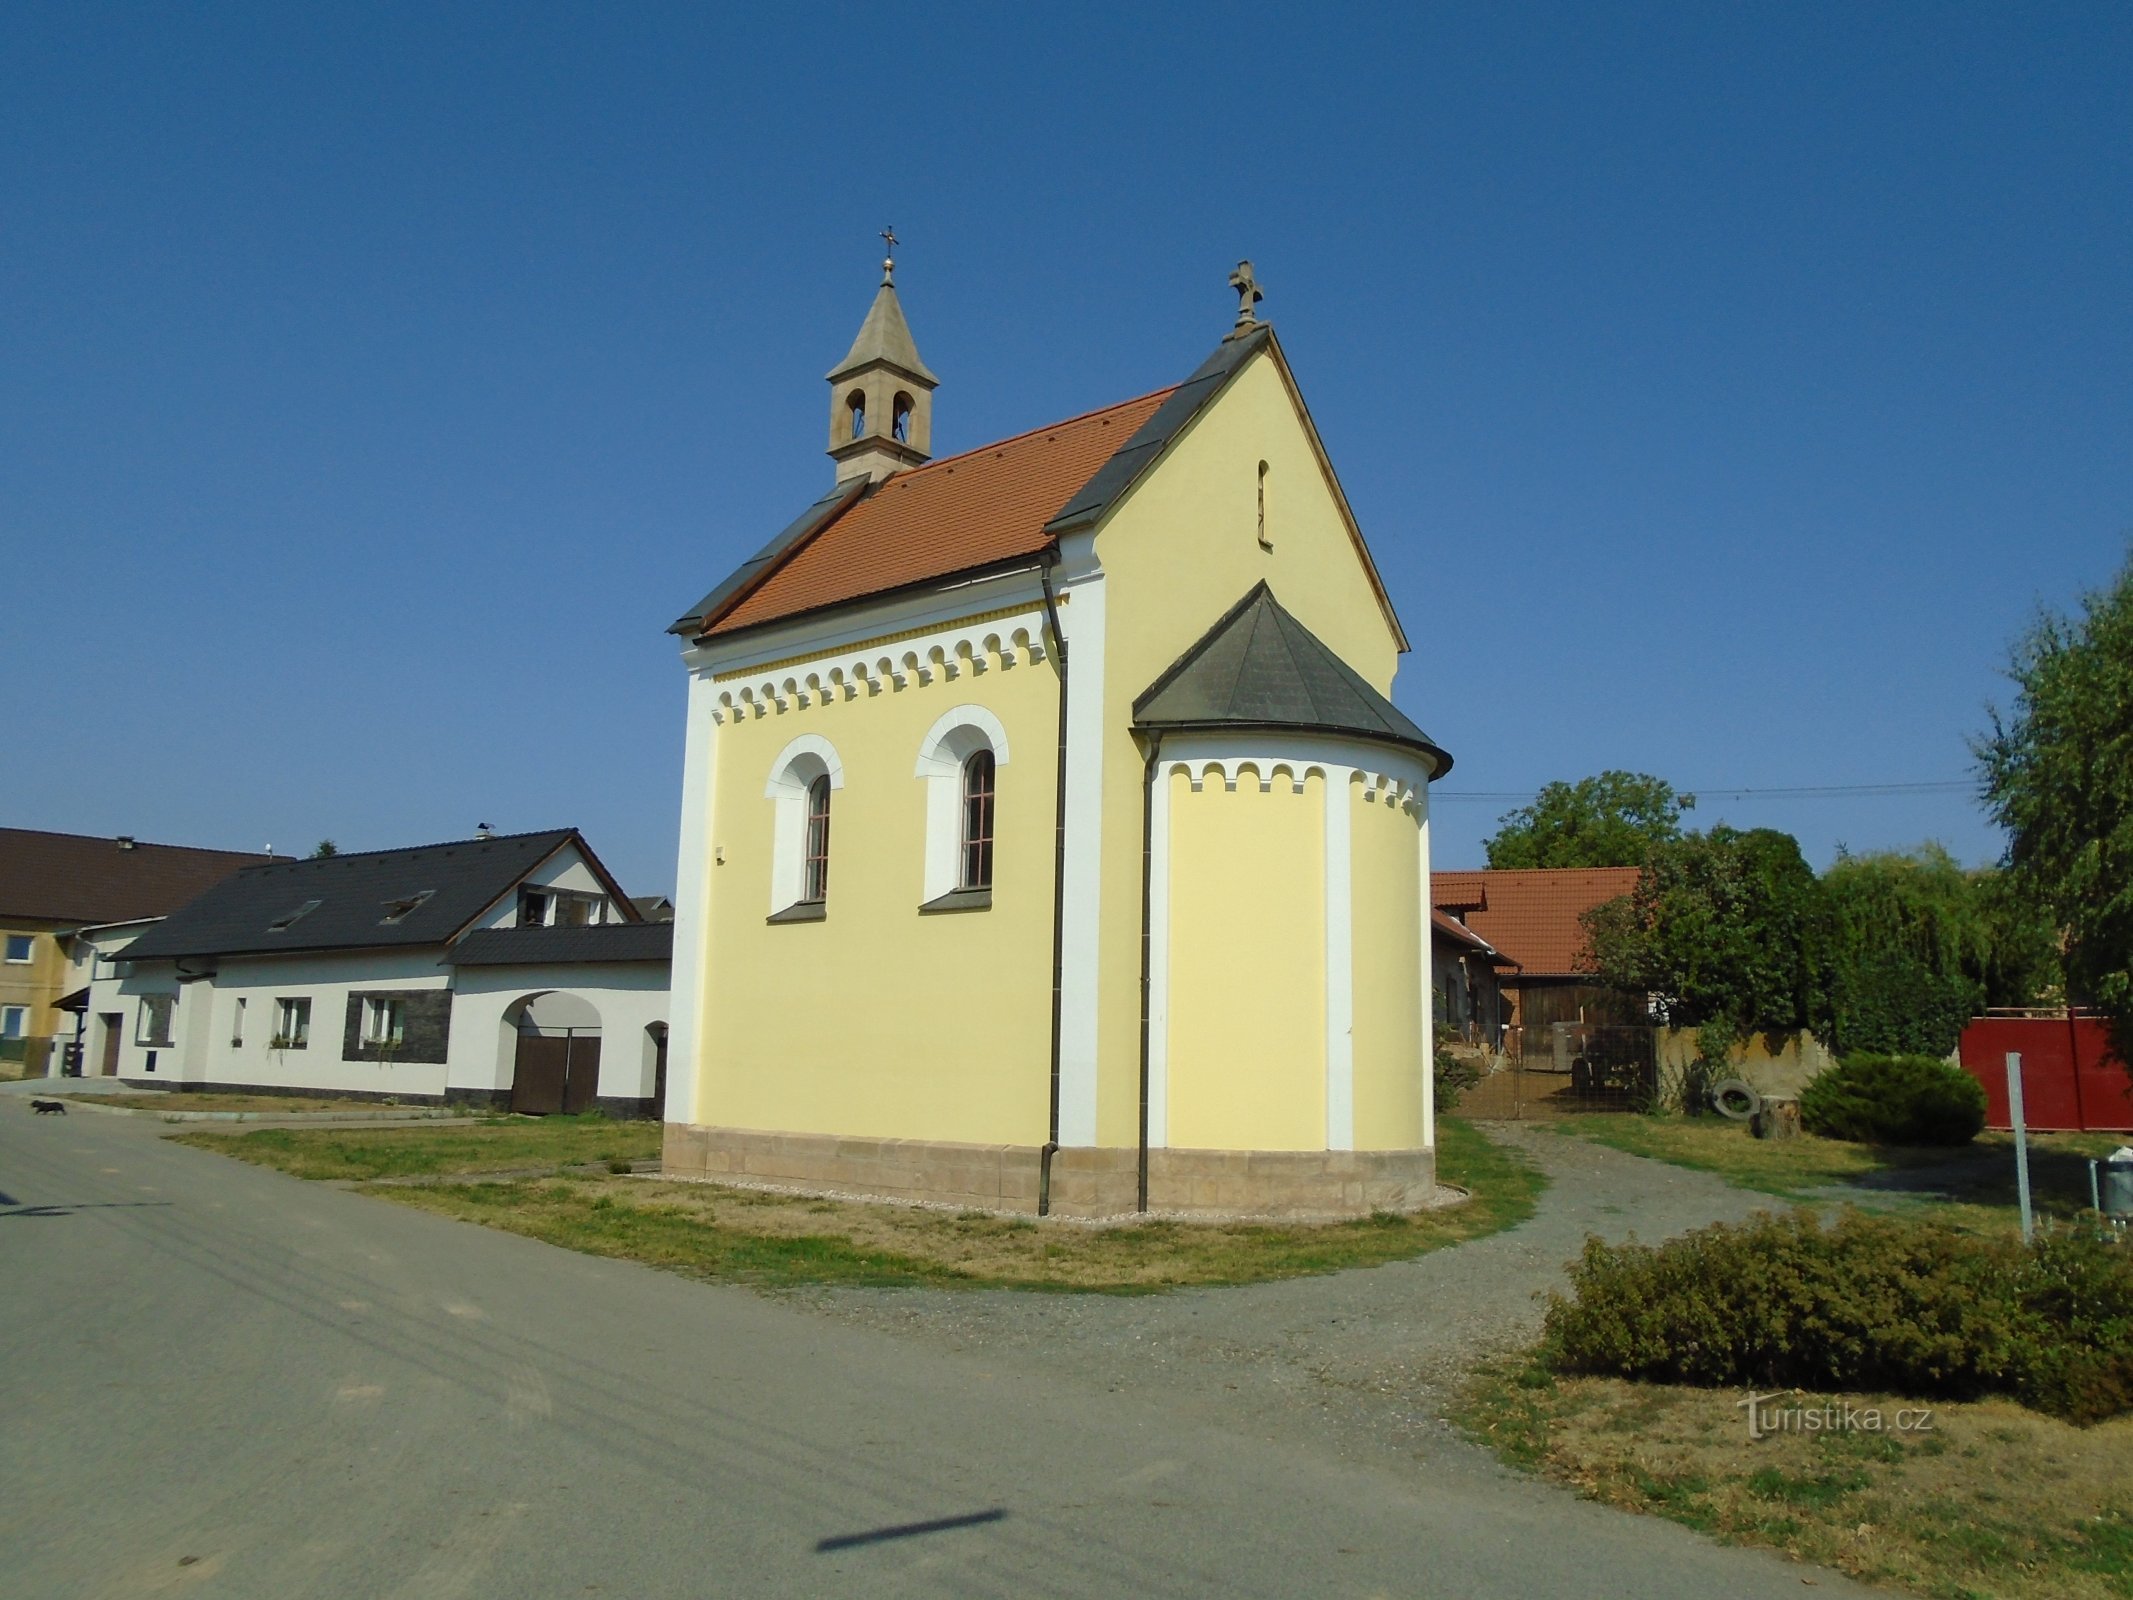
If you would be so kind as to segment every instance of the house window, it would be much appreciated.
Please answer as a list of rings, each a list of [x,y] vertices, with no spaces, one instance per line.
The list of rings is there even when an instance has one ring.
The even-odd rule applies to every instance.
[[[318,908],[322,902],[318,899],[308,899],[286,914],[270,923],[268,931],[284,931]]]
[[[519,927],[538,927],[547,925],[550,896],[546,891],[526,889],[520,892],[518,923]]]
[[[26,1026],[26,1008],[19,1006],[8,1006],[0,1009],[0,1038],[15,1039],[22,1037]]]
[[[983,706],[968,703],[944,713],[922,741],[914,775],[926,783],[924,856],[921,880],[921,911],[976,911],[988,908],[994,873],[999,773],[1010,761],[1006,730],[997,717]]]
[[[607,902],[604,896],[568,891],[554,891],[551,896],[554,907],[552,921],[555,926],[582,926],[606,923]]]
[[[835,749],[819,735],[801,734],[786,746],[772,766],[764,793],[774,806],[770,868],[771,922],[819,922],[826,916],[831,796],[843,783],[843,770]]]
[[[807,792],[806,832],[802,900],[811,903],[825,902],[828,875],[831,785],[828,774],[814,778]]]
[[[311,1004],[309,997],[277,997],[274,1031],[271,1047],[278,1049],[307,1049]]]
[[[167,1047],[173,1043],[171,1032],[176,996],[169,994],[141,996],[137,1021],[137,1043],[144,1046]]]
[[[230,1044],[234,1048],[240,1048],[243,1043],[244,1027],[247,1005],[247,1000],[240,996],[234,1003]]]
[[[394,1046],[403,1042],[405,1003],[403,998],[391,996],[370,996],[363,1003],[363,1043],[372,1046]]]
[[[26,964],[32,961],[34,953],[34,937],[30,935],[7,935],[5,946],[5,961],[11,964]]]
[[[385,902],[385,914],[380,923],[387,925],[399,923],[434,895],[434,889],[426,889],[410,896]]]
[[[989,889],[992,883],[995,788],[995,757],[989,748],[972,754],[963,765],[963,780],[960,881],[959,889]]]

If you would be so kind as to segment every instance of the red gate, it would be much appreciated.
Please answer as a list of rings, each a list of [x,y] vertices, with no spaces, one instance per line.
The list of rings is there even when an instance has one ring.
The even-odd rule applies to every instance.
[[[1959,1040],[1961,1065],[1982,1083],[1988,1098],[1987,1127],[2009,1129],[2005,1059],[2010,1051],[2021,1054],[2025,1119],[2029,1127],[2043,1131],[2133,1131],[2133,1078],[2110,1048],[2107,1031],[2101,1019],[2078,1013],[1989,1016],[1970,1021]]]

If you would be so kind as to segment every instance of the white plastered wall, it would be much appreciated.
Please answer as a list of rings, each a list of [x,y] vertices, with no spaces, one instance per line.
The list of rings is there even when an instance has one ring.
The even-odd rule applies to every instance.
[[[462,967],[456,970],[448,1080],[453,1089],[508,1091],[511,1086],[514,1042],[505,1016],[518,1001],[534,995],[560,993],[573,997],[598,1012],[601,1042],[598,1095],[604,1099],[647,1099],[653,1095],[656,1054],[648,1029],[669,1021],[669,974],[665,962]]]

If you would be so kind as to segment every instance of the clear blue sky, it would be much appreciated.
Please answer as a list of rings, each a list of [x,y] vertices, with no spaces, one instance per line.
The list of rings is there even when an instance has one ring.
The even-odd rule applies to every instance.
[[[1616,765],[1722,788],[1961,780],[2013,634],[2117,569],[2133,518],[2133,6],[1836,5],[1211,7],[98,7],[17,4],[0,11],[0,574],[5,574],[6,823],[226,846],[379,848],[498,828],[578,824],[633,889],[671,886],[684,681],[663,626],[828,484],[823,381],[866,309],[885,221],[898,229],[905,308],[940,388],[935,445],[944,453],[1181,379],[1228,326],[1230,266],[1247,254],[1415,645],[1396,697],[1459,760],[1436,809],[1439,865],[1473,865],[1507,794]],[[1999,849],[1968,795],[1706,802],[1695,817],[1794,830],[1812,859],[1937,837],[1974,862]]]

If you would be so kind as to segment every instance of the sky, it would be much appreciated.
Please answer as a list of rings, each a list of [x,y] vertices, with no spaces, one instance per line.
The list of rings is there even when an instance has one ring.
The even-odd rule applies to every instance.
[[[4,824],[235,848],[382,847],[575,824],[634,893],[672,888],[685,680],[666,625],[829,485],[825,372],[847,347],[873,292],[884,224],[899,235],[898,290],[938,390],[934,448],[942,455],[1181,380],[1230,326],[1232,266],[1246,256],[1412,642],[1394,697],[1458,762],[1432,800],[1437,865],[1477,865],[1498,817],[1544,783],[1625,767],[1704,795],[1690,820],[1790,830],[1812,860],[1936,839],[1977,864],[2001,849],[1975,798],[1971,755],[2021,630],[2116,574],[2133,534],[2133,8],[2115,4],[1449,6],[165,7],[23,3],[0,9],[0,566]]]

